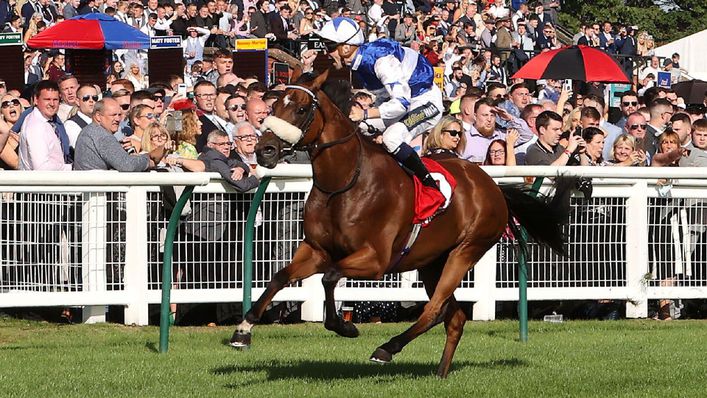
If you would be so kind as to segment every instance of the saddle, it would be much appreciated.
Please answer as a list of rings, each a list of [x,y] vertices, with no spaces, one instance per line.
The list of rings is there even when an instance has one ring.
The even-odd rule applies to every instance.
[[[428,157],[423,157],[422,160],[433,178],[438,182],[439,190],[434,189],[423,185],[417,178],[413,176],[415,191],[415,197],[414,201],[415,209],[413,224],[419,224],[423,227],[427,226],[436,216],[444,211],[450,204],[454,190],[456,187],[456,180],[445,168],[436,161]]]

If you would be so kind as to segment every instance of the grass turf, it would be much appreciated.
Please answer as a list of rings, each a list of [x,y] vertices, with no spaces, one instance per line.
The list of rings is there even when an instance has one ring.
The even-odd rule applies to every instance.
[[[359,324],[361,336],[354,340],[338,337],[317,324],[259,326],[254,329],[253,348],[239,352],[225,345],[232,331],[231,327],[202,328],[188,327],[172,328],[169,353],[157,354],[158,328],[114,325],[60,325],[1,318],[0,326],[0,396],[140,396],[155,397],[236,395],[257,397],[302,396],[381,397],[532,396],[625,397],[703,397],[707,390],[707,363],[705,359],[706,321],[575,321],[558,324],[531,322],[529,343],[518,343],[517,321],[468,322],[448,379],[440,380],[434,376],[444,342],[443,329],[439,326],[414,341],[388,365],[371,364],[367,358],[375,348],[406,328],[408,324]]]

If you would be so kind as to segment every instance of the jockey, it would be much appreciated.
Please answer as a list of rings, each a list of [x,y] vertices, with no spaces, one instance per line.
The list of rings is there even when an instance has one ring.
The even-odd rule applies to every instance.
[[[355,72],[365,88],[374,93],[378,98],[376,107],[365,110],[355,106],[351,110],[350,117],[353,122],[363,121],[383,132],[382,136],[377,139],[394,158],[417,176],[422,184],[438,190],[437,184],[415,151],[410,147],[409,142],[417,136],[430,129],[442,118],[442,93],[433,82],[434,74],[432,65],[417,52],[401,45],[396,41],[381,39],[368,43],[364,43],[364,36],[358,24],[350,18],[338,17],[326,23],[316,34],[322,38],[329,54],[334,60],[336,67],[340,68],[345,64]]]

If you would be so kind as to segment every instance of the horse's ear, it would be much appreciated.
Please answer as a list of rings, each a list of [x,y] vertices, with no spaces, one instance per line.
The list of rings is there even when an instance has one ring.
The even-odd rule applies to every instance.
[[[295,65],[293,69],[292,76],[291,74],[290,82],[295,83],[298,81],[301,76],[303,72],[302,67],[298,65]]]
[[[313,80],[312,84],[312,88],[315,89],[319,89],[328,78],[329,71],[330,70],[326,69]]]

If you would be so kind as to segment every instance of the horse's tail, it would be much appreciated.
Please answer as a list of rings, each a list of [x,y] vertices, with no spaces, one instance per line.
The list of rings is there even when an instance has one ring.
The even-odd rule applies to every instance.
[[[562,226],[567,223],[569,210],[569,196],[571,192],[571,185],[562,181],[565,179],[559,179],[560,183],[553,197],[546,197],[520,184],[501,184],[500,188],[504,195],[509,212],[508,225],[519,243],[521,251],[528,254],[525,239],[517,239],[521,236],[520,225],[524,228],[533,239],[548,246],[560,255],[565,255],[565,249],[566,237]]]

